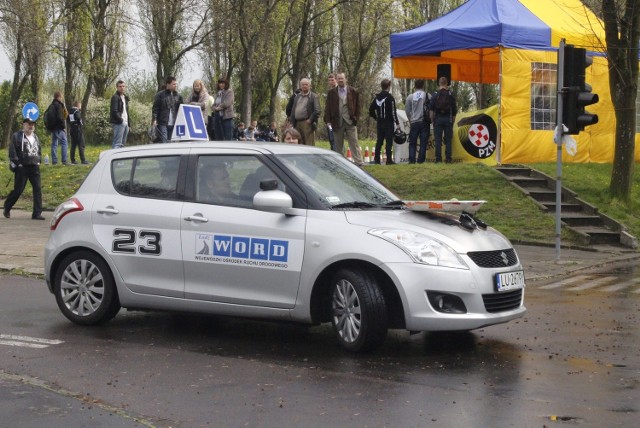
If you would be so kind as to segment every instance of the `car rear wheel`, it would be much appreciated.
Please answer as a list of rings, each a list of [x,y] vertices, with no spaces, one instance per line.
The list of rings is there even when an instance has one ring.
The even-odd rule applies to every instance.
[[[57,272],[54,283],[54,291],[59,308],[68,319],[75,323],[85,325],[93,325],[103,323],[113,318],[121,310],[116,287],[111,271],[103,259],[93,253],[86,251],[79,251],[70,254],[63,259]]]
[[[384,297],[374,277],[364,271],[355,269],[342,269],[334,275],[332,285],[333,289],[332,294],[331,319],[339,342],[345,349],[355,352],[363,352],[371,350],[379,346],[385,340],[387,332],[387,312]]]

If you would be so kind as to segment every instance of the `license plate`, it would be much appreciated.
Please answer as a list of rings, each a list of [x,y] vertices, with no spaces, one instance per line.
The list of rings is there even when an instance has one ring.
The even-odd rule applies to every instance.
[[[524,273],[521,269],[521,271],[516,271],[496,274],[495,277],[496,290],[499,292],[508,291],[516,289],[520,289],[525,287],[525,278]]]

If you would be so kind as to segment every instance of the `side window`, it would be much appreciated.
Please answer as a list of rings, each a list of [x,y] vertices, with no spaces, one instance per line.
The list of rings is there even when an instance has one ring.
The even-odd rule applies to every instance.
[[[224,156],[207,155],[198,157],[196,202],[251,208],[253,197],[260,189],[260,180],[277,177],[274,173],[254,156]]]
[[[116,189],[121,193],[128,194],[132,196],[162,199],[175,199],[178,179],[178,172],[180,161],[180,156],[163,156],[161,157],[149,157],[114,161],[112,166],[114,185]]]
[[[533,62],[531,66],[531,130],[553,130],[556,125],[556,107],[557,85],[557,64],[541,63]]]

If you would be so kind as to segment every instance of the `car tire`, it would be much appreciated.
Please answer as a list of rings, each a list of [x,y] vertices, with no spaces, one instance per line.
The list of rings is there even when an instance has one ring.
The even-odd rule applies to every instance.
[[[54,282],[54,292],[58,306],[65,317],[75,323],[83,325],[94,325],[106,322],[113,318],[121,308],[113,276],[106,262],[100,256],[88,251],[77,251],[66,256],[59,265]]]
[[[353,352],[363,352],[370,351],[382,344],[387,334],[387,313],[385,300],[375,278],[363,270],[353,269],[341,269],[333,276],[331,302],[331,320],[339,342],[342,347]]]

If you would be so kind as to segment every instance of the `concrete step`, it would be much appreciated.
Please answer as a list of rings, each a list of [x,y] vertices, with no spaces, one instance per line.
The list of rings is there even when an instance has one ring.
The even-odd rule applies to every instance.
[[[563,202],[561,205],[561,213],[569,213],[584,212],[582,204],[577,203]],[[556,213],[556,205],[555,200],[552,202],[541,202],[547,208],[550,213]]]
[[[518,176],[509,179],[519,186],[525,189],[534,188],[549,188],[548,183],[546,179],[541,177],[529,177]]]
[[[562,214],[561,212],[561,220],[569,226],[574,227],[604,227],[604,223],[600,217],[596,215],[589,215],[578,213],[572,213]]]
[[[518,176],[530,176],[532,171],[530,168],[526,167],[497,167],[496,169],[500,172],[507,176],[511,177]]]
[[[571,227],[576,231],[585,234],[589,236],[589,241],[588,245],[597,245],[606,244],[613,245],[620,244],[620,233],[615,231],[610,230],[605,228],[601,228],[588,226],[580,226],[578,227]]]

